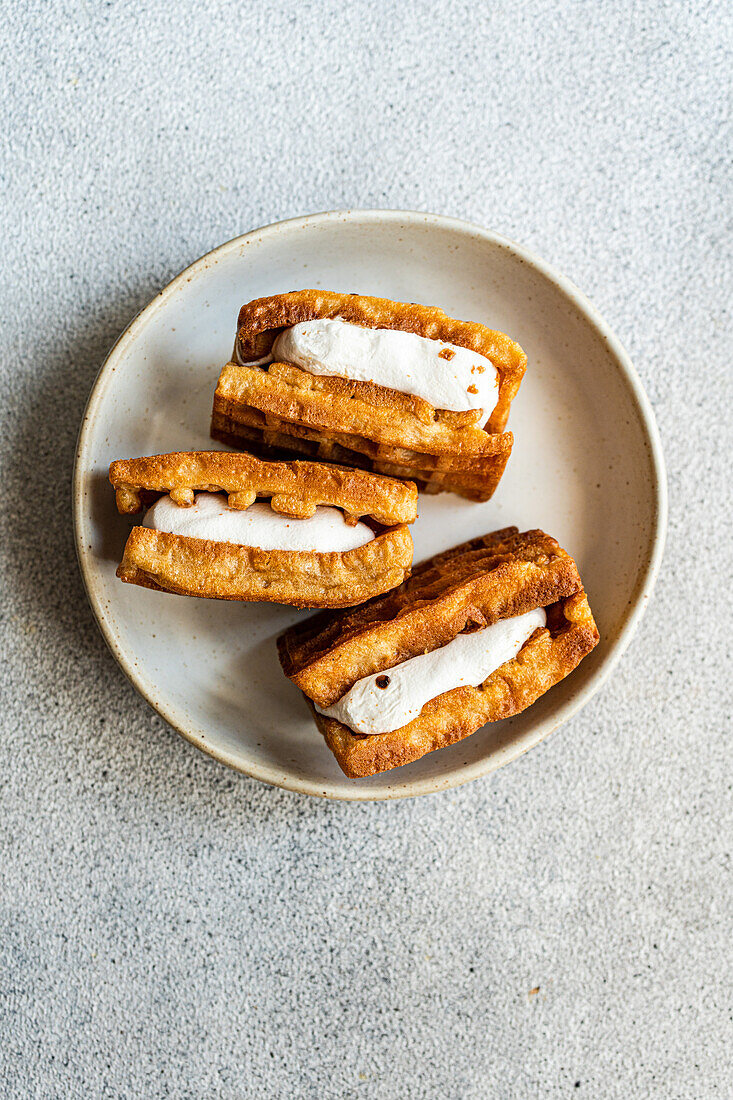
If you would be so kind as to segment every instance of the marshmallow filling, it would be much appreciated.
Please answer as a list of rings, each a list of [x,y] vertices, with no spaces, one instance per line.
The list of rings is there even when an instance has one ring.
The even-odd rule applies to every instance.
[[[502,665],[516,656],[535,630],[546,626],[547,616],[544,608],[537,608],[522,615],[502,620],[469,634],[460,634],[446,645],[359,680],[352,687],[339,701],[327,708],[315,707],[320,714],[336,719],[355,732],[367,735],[377,735],[399,729],[418,717],[426,703],[444,693],[461,686],[478,686]]]
[[[226,496],[220,493],[200,492],[195,495],[193,505],[187,507],[175,504],[168,495],[161,496],[146,512],[142,525],[147,528],[182,536],[273,550],[324,552],[344,552],[364,545],[375,537],[375,532],[363,521],[349,527],[342,511],[335,507],[319,506],[312,517],[300,519],[274,512],[269,503],[255,503],[243,510],[230,507]]]
[[[467,348],[393,329],[371,329],[338,319],[319,319],[300,323],[281,332],[275,340],[270,357],[255,361],[250,365],[262,365],[270,361],[286,362],[315,375],[342,377],[354,381],[369,382],[404,393],[421,397],[437,409],[459,412],[479,410],[481,424],[485,423],[495,406],[498,398],[499,374],[489,358]]]

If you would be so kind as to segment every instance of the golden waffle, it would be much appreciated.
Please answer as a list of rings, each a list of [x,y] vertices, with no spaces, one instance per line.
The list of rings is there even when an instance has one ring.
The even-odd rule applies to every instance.
[[[485,724],[519,713],[572,671],[593,648],[599,637],[574,561],[551,537],[538,530],[519,534],[516,528],[508,528],[462,544],[421,564],[399,589],[340,615],[321,614],[286,631],[278,641],[282,669],[306,694],[318,726],[346,775],[353,777],[365,776],[402,765],[468,736]],[[547,627],[535,631],[514,659],[504,664],[477,687],[457,687],[428,702],[415,720],[395,731],[374,736],[357,734],[341,723],[316,712],[313,703],[325,708],[335,704],[358,680],[445,645],[463,631],[479,629],[502,619],[522,614],[538,606],[547,608]]]
[[[224,368],[214,401],[211,432],[213,438],[228,445],[245,448],[263,456],[279,457],[295,453],[327,461],[348,464],[391,477],[411,479],[423,491],[429,493],[451,491],[473,500],[482,501],[489,499],[499,482],[512,448],[513,437],[509,432],[485,437],[487,445],[484,455],[463,457],[459,454],[428,455],[404,448],[380,444],[361,436],[313,430],[298,423],[288,423],[262,411],[229,399],[225,396],[229,379],[221,385],[228,368]]]
[[[520,385],[526,366],[526,355],[518,344],[503,333],[491,330],[479,323],[451,319],[439,308],[361,295],[315,290],[301,290],[258,299],[244,305],[239,313],[236,346],[237,361],[243,363],[268,356],[278,332],[302,322],[318,319],[337,319],[366,328],[399,330],[473,350],[489,359],[499,373],[499,398],[491,417],[483,427],[492,434],[504,431],[511,403]]]
[[[273,510],[302,520],[312,516],[319,505],[340,507],[351,524],[364,516],[377,535],[364,545],[345,552],[270,550],[167,533],[137,526],[130,533],[117,574],[125,582],[181,594],[227,599],[289,603],[301,607],[348,607],[397,586],[409,575],[413,549],[407,524],[416,518],[417,492],[415,485],[322,463],[300,462],[264,462],[250,455],[219,452],[179,452],[111,463],[110,474],[120,513],[136,513],[165,492],[180,506],[192,505],[195,491],[226,492],[231,507],[245,509],[258,498],[269,498]]]
[[[308,290],[261,299],[245,305],[240,312],[235,354],[237,361],[224,366],[215,394],[212,421],[212,437],[236,446],[244,445],[263,454],[295,452],[348,463],[392,476],[409,477],[427,492],[452,491],[476,500],[488,500],[499,482],[512,447],[513,435],[503,432],[511,403],[526,368],[526,355],[514,341],[477,323],[452,320],[439,309],[361,296]],[[287,363],[257,364],[253,361],[269,355],[276,335],[287,327],[314,318],[336,318],[370,328],[392,328],[470,348],[491,360],[499,375],[498,401],[484,427],[478,424],[480,411],[456,412],[437,409],[422,398],[369,383],[313,374]]]
[[[299,518],[311,517],[319,505],[334,506],[355,517],[370,516],[378,523],[387,526],[413,522],[417,514],[417,491],[411,484],[384,477],[377,477],[339,466],[303,461],[273,462],[263,461],[249,454],[236,454],[220,451],[175,452],[174,453],[112,462],[108,478],[115,489],[118,509],[122,513],[136,513],[143,507],[141,493],[169,493],[177,503],[192,503],[194,491],[227,492],[231,508],[246,508],[257,498],[269,497],[272,510]]]

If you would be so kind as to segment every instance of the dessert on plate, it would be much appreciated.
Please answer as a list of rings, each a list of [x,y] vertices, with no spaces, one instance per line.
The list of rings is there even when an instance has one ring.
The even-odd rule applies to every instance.
[[[398,589],[344,613],[323,613],[289,628],[277,641],[283,671],[303,691],[322,734],[347,777],[363,777],[394,768],[467,737],[487,723],[518,714],[570,673],[600,640],[575,562],[550,536],[538,530],[521,533],[514,526],[476,538],[423,562]]]
[[[417,515],[417,490],[414,484],[329,464],[305,461],[267,462],[250,455],[215,451],[191,451],[116,461],[110,465],[109,479],[115,489],[118,511],[130,515],[146,510],[142,523],[131,530],[117,574],[125,582],[179,594],[233,600],[281,602],[301,607],[329,608],[351,606],[396,587],[409,575],[414,550],[408,526]]]
[[[451,319],[439,308],[359,295],[306,289],[254,300],[240,310],[233,360],[222,369],[215,393],[211,429],[214,439],[269,456],[295,452],[313,458],[339,462],[414,481],[427,492],[451,491],[477,501],[489,500],[499,481],[512,448],[513,436],[503,429],[526,367],[526,355],[515,341],[478,323]]]

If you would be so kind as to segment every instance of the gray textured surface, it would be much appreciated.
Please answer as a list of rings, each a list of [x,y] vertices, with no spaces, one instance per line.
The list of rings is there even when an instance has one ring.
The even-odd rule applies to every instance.
[[[729,595],[731,487],[723,463],[731,437],[729,352],[723,342],[731,286],[727,111],[731,32],[724,4],[634,3],[286,3],[276,6],[183,3],[34,3],[5,3],[1,54],[7,85],[0,109],[3,139],[2,526],[0,813],[0,1088],[5,1096],[690,1097],[730,1096],[731,991],[725,965],[730,945],[730,624],[715,616]],[[76,572],[69,518],[69,480],[77,426],[92,379],[114,335],[176,271],[223,239],[286,215],[353,205],[419,208],[468,217],[514,237],[557,265],[588,293],[629,348],[657,411],[669,469],[671,520],[664,569],[644,623],[611,682],[577,719],[535,751],[487,781],[415,802],[355,806],[317,802],[260,786],[209,762],[162,724],[126,683],[96,631]]]

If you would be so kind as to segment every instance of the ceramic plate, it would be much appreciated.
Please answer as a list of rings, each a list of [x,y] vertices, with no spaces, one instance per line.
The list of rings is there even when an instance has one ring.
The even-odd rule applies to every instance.
[[[94,385],[81,428],[75,466],[74,509],[77,548],[86,588],[102,632],[125,673],[150,704],[182,735],[221,762],[268,783],[314,795],[350,799],[382,799],[418,795],[458,785],[496,769],[532,747],[579,709],[600,687],[629,640],[648,600],[661,556],[666,515],[664,466],[653,414],[627,354],[590,304],[574,286],[524,249],[480,227],[448,218],[408,212],[331,212],[278,223],[226,243],[185,270],[130,324],[110,353]],[[439,305],[451,316],[478,321],[514,336],[528,354],[528,370],[508,421],[516,442],[504,477],[492,501],[478,505],[450,495],[420,497],[420,516],[413,528],[416,562],[464,540],[506,525],[544,528],[576,558],[603,641],[573,674],[516,718],[488,726],[462,742],[395,771],[365,780],[349,780],[341,773],[309,715],[299,691],[281,674],[274,639],[287,625],[309,614],[284,607],[178,597],[120,583],[114,575],[131,521],[117,515],[106,471],[113,459],[185,449],[217,448],[208,435],[213,393],[220,368],[230,356],[239,306],[254,297],[306,287],[326,288]]]

